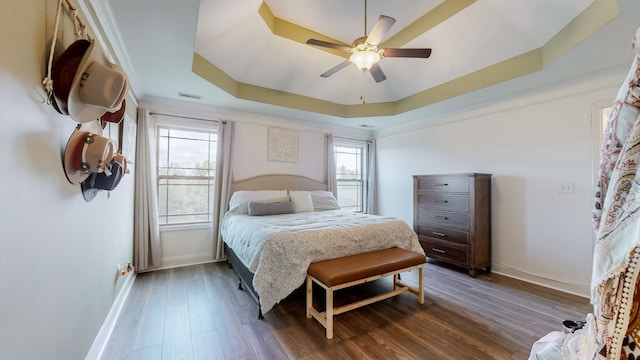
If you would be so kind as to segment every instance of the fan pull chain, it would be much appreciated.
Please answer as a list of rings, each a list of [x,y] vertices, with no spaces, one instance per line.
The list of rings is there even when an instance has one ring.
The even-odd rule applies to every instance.
[[[361,94],[360,98],[361,102],[363,105],[366,104],[365,97],[365,72],[363,69],[362,73],[361,82]]]

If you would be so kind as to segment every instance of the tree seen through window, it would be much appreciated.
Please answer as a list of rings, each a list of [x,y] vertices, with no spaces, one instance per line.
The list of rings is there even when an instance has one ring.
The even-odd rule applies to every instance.
[[[334,149],[336,169],[337,197],[339,205],[343,209],[358,212],[363,212],[364,184],[363,148],[358,146],[335,146]]]
[[[211,222],[214,214],[213,205],[216,165],[217,136],[216,132],[185,130],[166,128],[159,128],[158,135],[158,199],[159,221],[160,225],[205,222]]]

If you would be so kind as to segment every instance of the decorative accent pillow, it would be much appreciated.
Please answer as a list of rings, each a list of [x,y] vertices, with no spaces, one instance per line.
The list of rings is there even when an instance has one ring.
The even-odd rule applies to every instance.
[[[284,214],[289,214],[294,212],[293,204],[291,201],[269,202],[252,202],[254,201],[248,203],[248,215],[253,216],[273,215]]]
[[[335,197],[332,192],[319,190],[315,190],[310,192],[313,205],[315,211],[335,210],[339,210],[340,207]]]
[[[229,209],[231,209],[242,203],[251,201],[268,202],[284,201],[289,199],[286,190],[259,190],[255,191],[238,191],[234,192],[229,202]]]
[[[295,213],[306,212],[313,212],[314,210],[313,201],[312,203],[311,195],[309,191],[290,191],[289,193],[294,210]]]

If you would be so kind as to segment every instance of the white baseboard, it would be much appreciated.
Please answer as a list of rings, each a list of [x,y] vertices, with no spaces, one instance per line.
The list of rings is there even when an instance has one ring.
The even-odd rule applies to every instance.
[[[564,281],[565,280],[551,278],[547,276],[528,272],[511,266],[498,264],[491,264],[491,271],[498,274],[538,285],[571,294],[586,298],[590,298],[590,284],[582,284]]]
[[[112,306],[103,323],[90,349],[85,358],[85,360],[100,360],[112,333],[122,309],[128,297],[128,295],[136,277],[136,272],[131,272],[129,276],[126,277],[126,279],[114,301]]]
[[[162,258],[160,267],[157,269],[165,269],[178,267],[198,264],[211,262],[215,261],[212,257],[211,253],[203,253],[197,254],[184,256],[166,257]]]

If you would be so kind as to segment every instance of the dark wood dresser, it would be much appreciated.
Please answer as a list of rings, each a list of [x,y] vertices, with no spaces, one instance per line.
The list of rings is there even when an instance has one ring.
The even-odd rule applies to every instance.
[[[466,174],[414,175],[414,218],[413,227],[427,256],[439,260],[469,269],[469,276],[475,277],[479,269],[485,269],[490,273],[491,261],[491,174],[468,173]]]

